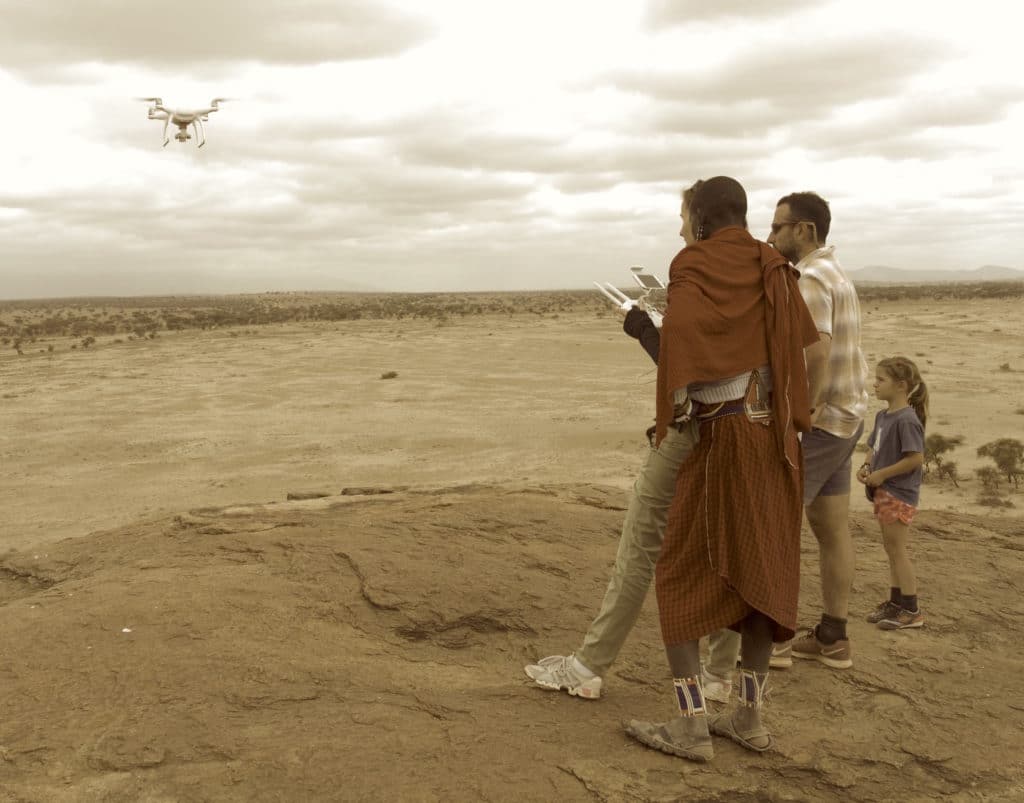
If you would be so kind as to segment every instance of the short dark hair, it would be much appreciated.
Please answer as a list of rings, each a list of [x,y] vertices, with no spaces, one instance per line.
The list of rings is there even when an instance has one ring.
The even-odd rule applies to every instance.
[[[788,205],[795,219],[811,221],[815,226],[818,242],[825,243],[830,230],[831,216],[829,205],[824,199],[814,192],[807,191],[792,193],[781,198],[777,203],[777,207],[784,204]]]
[[[733,178],[722,176],[717,176],[703,182],[697,189],[690,206],[691,214],[701,239],[705,238],[725,227],[737,225],[746,228],[747,198],[745,191],[741,184]]]

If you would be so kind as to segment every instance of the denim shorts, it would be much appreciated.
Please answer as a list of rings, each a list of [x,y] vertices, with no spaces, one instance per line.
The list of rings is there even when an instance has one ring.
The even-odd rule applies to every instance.
[[[803,434],[801,440],[804,462],[804,485],[803,502],[806,507],[819,496],[829,496],[849,494],[851,487],[852,455],[863,432],[863,422],[850,438],[842,438],[817,428]]]

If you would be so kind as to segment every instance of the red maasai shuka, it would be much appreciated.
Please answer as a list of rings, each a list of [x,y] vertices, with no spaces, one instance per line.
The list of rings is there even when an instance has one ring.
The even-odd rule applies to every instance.
[[[736,376],[769,363],[773,379],[773,415],[780,424],[775,440],[780,459],[795,463],[795,451],[785,452],[786,436],[792,429],[802,432],[810,430],[810,404],[803,349],[818,340],[817,329],[796,284],[800,274],[772,247],[757,240],[741,227],[727,227],[679,252],[670,266],[667,306],[660,337],[657,386],[657,442],[661,440],[672,417],[674,391],[696,382],[711,382]]]
[[[659,441],[672,419],[674,391],[694,383],[728,379],[769,363],[772,373],[772,417],[769,425],[749,421],[742,412],[701,423],[700,442],[679,470],[675,497],[670,509],[663,548],[656,570],[656,586],[663,639],[668,646],[696,639],[719,628],[736,625],[754,609],[775,621],[775,640],[784,640],[794,635],[799,588],[799,561],[803,468],[797,433],[810,429],[810,405],[803,349],[818,340],[817,330],[797,287],[799,275],[777,251],[739,227],[728,227],[681,251],[671,265],[667,308],[661,335],[658,373],[657,420]]]
[[[777,459],[774,426],[750,422],[744,414],[732,414],[701,424],[700,441],[679,470],[676,493],[669,511],[664,544],[656,569],[656,589],[663,640],[666,645],[679,644],[738,623],[753,610],[762,612],[776,623],[774,639],[779,642],[793,637],[796,625],[799,584],[803,470],[801,458],[795,471]]]

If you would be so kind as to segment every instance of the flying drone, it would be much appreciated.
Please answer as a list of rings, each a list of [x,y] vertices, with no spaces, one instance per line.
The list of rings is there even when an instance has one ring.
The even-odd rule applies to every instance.
[[[209,119],[209,114],[219,110],[219,103],[224,102],[228,98],[214,98],[210,103],[209,107],[192,110],[171,109],[164,106],[161,98],[155,97],[138,99],[154,104],[148,109],[148,120],[164,120],[163,137],[163,148],[171,141],[167,135],[169,125],[173,123],[178,127],[178,132],[174,135],[176,140],[183,143],[192,138],[188,131],[188,126],[192,126],[198,141],[196,146],[200,148],[206,143],[205,130],[202,124]]]

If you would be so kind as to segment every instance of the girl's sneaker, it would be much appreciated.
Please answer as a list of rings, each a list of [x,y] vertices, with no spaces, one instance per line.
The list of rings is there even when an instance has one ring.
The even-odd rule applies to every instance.
[[[896,615],[883,619],[877,623],[878,628],[885,630],[894,630],[914,628],[919,628],[923,626],[924,622],[923,614],[920,610],[914,611],[909,611],[905,609],[900,609]]]
[[[877,624],[882,621],[897,616],[900,610],[900,606],[890,600],[886,600],[885,602],[881,603],[875,608],[873,612],[866,617],[867,623]]]

